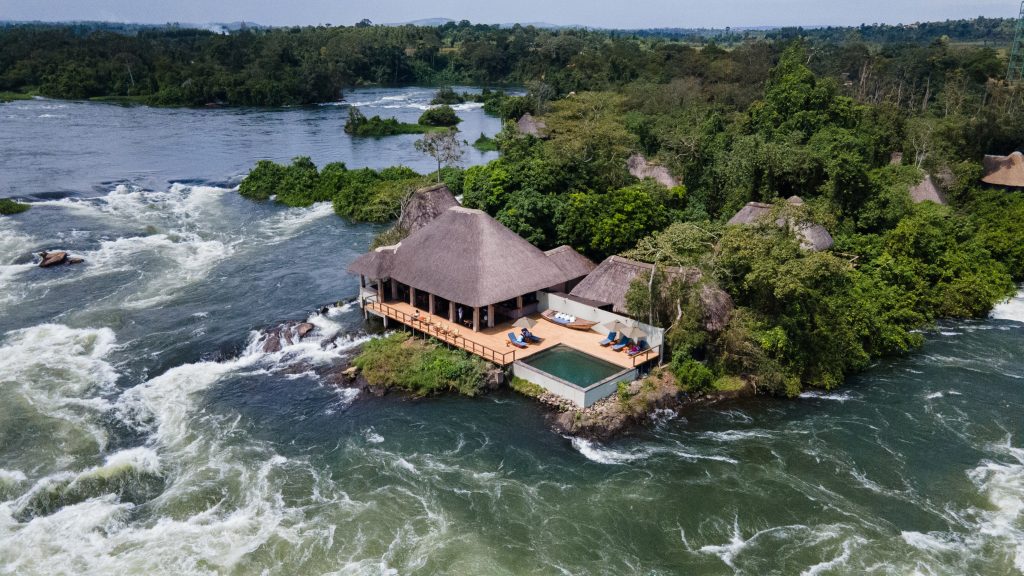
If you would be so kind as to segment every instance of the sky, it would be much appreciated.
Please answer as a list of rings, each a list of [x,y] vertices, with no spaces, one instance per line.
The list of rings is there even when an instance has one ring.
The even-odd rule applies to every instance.
[[[751,0],[517,0],[510,2],[447,0],[45,0],[0,0],[0,20],[42,20],[46,21],[93,20],[145,23],[187,22],[200,23],[246,21],[265,25],[350,24],[366,18],[376,23],[399,23],[420,19],[440,17],[484,23],[540,22],[610,28],[699,27],[727,27],[854,25],[865,23],[906,23],[977,17],[1017,17],[1020,0]]]

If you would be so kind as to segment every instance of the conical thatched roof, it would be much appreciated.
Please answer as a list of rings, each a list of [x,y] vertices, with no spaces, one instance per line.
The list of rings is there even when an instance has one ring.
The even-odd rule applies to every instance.
[[[394,253],[401,244],[379,247],[356,258],[349,266],[347,270],[352,273],[360,274],[372,279],[386,278],[390,277]]]
[[[403,203],[401,215],[395,227],[410,233],[417,230],[436,218],[450,208],[459,204],[444,183],[439,183],[431,186],[419,189],[409,196]]]
[[[1024,188],[1024,155],[1018,150],[1007,156],[1000,156],[986,155],[983,160],[985,174],[981,181],[987,184],[995,186],[1019,188]]]
[[[587,275],[596,268],[596,264],[578,252],[568,245],[564,245],[545,252],[545,253],[559,269],[571,278],[579,278]]]
[[[635,153],[627,160],[627,166],[630,174],[641,180],[649,178],[668,188],[679,186],[679,182],[672,177],[666,167],[650,164],[642,154]]]
[[[631,260],[618,256],[610,256],[599,265],[569,293],[573,296],[599,302],[612,304],[614,312],[626,314],[626,293],[634,278],[647,275],[654,269],[654,265]],[[669,279],[681,277],[688,282],[696,282],[702,277],[698,268],[659,267]]]
[[[529,113],[525,113],[517,122],[517,129],[522,134],[533,136],[539,138],[544,138],[546,135],[546,125],[543,121],[536,118]]]
[[[821,251],[828,250],[835,242],[828,231],[821,225],[809,222],[794,223],[790,221],[789,228],[799,237],[801,246],[804,250]],[[749,202],[726,223],[730,225],[752,225],[771,215],[773,205],[757,202]],[[794,206],[799,206],[805,204],[801,197],[793,195],[786,202]],[[787,221],[780,217],[775,223],[780,227],[785,227]]]
[[[564,272],[543,252],[483,212],[457,206],[448,209],[441,215],[404,239],[388,258],[385,252],[378,252],[378,256],[363,255],[348,267],[350,272],[374,276],[370,272],[380,272],[385,269],[378,260],[391,260],[386,267],[391,278],[420,290],[469,306],[482,306],[512,299],[520,295],[557,285],[573,278]]]
[[[928,201],[943,205],[947,204],[944,196],[939,188],[934,181],[931,176],[926,174],[923,181],[909,189],[911,198],[914,203],[920,203]]]

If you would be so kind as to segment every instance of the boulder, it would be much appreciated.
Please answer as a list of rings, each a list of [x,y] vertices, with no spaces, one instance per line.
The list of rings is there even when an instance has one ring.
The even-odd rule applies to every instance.
[[[69,257],[66,261],[67,264],[78,264],[84,262],[84,259],[80,257]]]
[[[314,325],[310,323],[305,322],[297,325],[296,330],[299,339],[304,338],[308,334],[315,329]]]
[[[65,263],[67,261],[68,257],[67,253],[63,251],[55,251],[51,252],[40,252],[41,260],[39,266],[45,268]]]

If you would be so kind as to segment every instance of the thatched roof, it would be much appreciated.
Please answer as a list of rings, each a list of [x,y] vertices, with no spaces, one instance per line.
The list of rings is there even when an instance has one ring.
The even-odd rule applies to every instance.
[[[727,292],[716,286],[706,284],[701,287],[699,296],[703,314],[704,328],[710,332],[718,332],[725,328],[734,307],[733,301]]]
[[[540,138],[545,138],[546,125],[543,121],[536,118],[529,113],[525,113],[517,122],[517,128],[520,133]]]
[[[911,198],[914,203],[920,203],[928,201],[943,205],[947,204],[945,197],[930,175],[926,174],[922,182],[910,188],[909,191]]]
[[[1018,150],[1007,156],[1000,156],[986,155],[983,160],[985,174],[981,182],[995,186],[1019,188],[1024,188],[1024,155]]]
[[[821,225],[810,222],[793,223],[789,222],[789,228],[798,236],[802,248],[806,250],[819,251],[829,250],[835,242],[829,232]],[[771,215],[774,205],[758,202],[749,202],[726,223],[730,225],[752,225]],[[786,202],[794,206],[799,206],[805,204],[801,197],[793,195]],[[775,223],[780,227],[786,226],[786,220],[779,218]]]
[[[563,245],[547,251],[545,253],[559,269],[571,278],[579,278],[587,275],[596,268],[596,264],[578,252],[568,245]]]
[[[641,180],[649,178],[668,188],[679,186],[679,182],[672,177],[666,167],[649,164],[645,157],[635,152],[627,161],[627,166],[630,174]]]
[[[458,206],[448,209],[438,217],[404,239],[389,256],[384,252],[377,250],[378,256],[363,255],[349,266],[349,272],[373,276],[387,270],[388,277],[421,290],[464,305],[481,306],[497,303],[574,279],[559,268],[546,254],[483,212]],[[380,261],[389,261],[385,266]]]
[[[417,230],[436,218],[450,208],[454,206],[458,206],[458,202],[444,183],[438,183],[415,191],[403,202],[401,215],[397,222],[396,227],[410,233]]]
[[[627,314],[625,299],[627,290],[635,277],[647,275],[654,269],[654,265],[631,260],[618,256],[610,256],[599,265],[570,292],[572,296],[613,305],[613,312]],[[682,276],[687,282],[696,282],[702,277],[698,268],[660,267],[670,279]]]
[[[386,278],[390,277],[394,254],[401,244],[379,247],[356,258],[349,266],[347,270],[352,273],[364,275],[369,278]]]

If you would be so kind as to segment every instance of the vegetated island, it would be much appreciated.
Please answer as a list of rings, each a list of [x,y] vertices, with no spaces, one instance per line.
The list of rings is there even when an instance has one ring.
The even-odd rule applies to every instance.
[[[774,396],[795,396],[808,389],[831,389],[878,358],[906,353],[923,344],[922,330],[942,318],[982,318],[1024,279],[1024,181],[1016,153],[1024,133],[1024,91],[999,80],[1005,61],[992,49],[940,40],[925,46],[871,49],[855,42],[837,45],[856,54],[849,62],[808,53],[808,41],[747,45],[731,50],[688,51],[689,68],[660,67],[657,74],[593,91],[564,91],[545,83],[534,83],[527,99],[535,102],[529,122],[509,122],[495,140],[501,156],[487,165],[443,170],[443,180],[467,207],[479,209],[543,250],[567,244],[597,262],[615,254],[655,265],[653,273],[637,278],[626,297],[629,315],[666,329],[667,366],[603,401],[604,408],[634,422],[667,397],[727,395],[742,389]],[[598,409],[569,410],[564,425],[570,432],[603,436]],[[360,198],[383,207],[376,215],[401,213],[402,193],[356,185]],[[919,81],[882,70],[866,73],[863,66],[882,61],[931,70]],[[709,322],[708,291],[727,293],[731,304],[723,321]],[[691,71],[746,66],[737,80],[692,77]],[[342,215],[353,219],[355,210],[344,209],[354,196],[343,185],[332,199]],[[386,244],[402,239],[402,229],[391,229]],[[694,271],[683,275],[666,274],[672,268]]]

